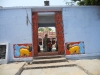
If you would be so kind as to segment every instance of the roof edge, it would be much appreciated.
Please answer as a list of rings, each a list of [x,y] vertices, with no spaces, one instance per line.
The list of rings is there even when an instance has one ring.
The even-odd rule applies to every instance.
[[[66,5],[62,6],[20,6],[8,7],[1,7],[0,9],[13,9],[18,8],[16,9],[25,8],[54,8],[58,7],[56,8],[61,7],[59,8],[64,7],[100,7],[100,6],[69,6]]]

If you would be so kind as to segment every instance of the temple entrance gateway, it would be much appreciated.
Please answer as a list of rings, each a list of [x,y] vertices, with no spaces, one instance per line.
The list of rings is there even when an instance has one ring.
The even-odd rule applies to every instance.
[[[34,56],[45,55],[54,55],[58,54],[56,55],[60,54],[64,54],[64,35],[63,31],[62,18],[62,12],[61,11],[57,11],[55,12],[33,12],[32,15],[32,21],[33,23],[32,28],[32,32],[33,38],[32,36],[33,42],[33,54]],[[51,40],[53,44],[56,43],[56,40],[58,45],[58,50],[51,52],[44,52],[46,53],[42,52],[38,52],[38,48],[40,41],[38,40],[43,39],[44,36],[44,35],[48,33],[43,32],[45,33],[42,33],[42,35],[43,37],[41,39],[40,37],[38,34],[38,28],[40,27],[54,27],[55,29],[55,34],[51,39],[49,36],[50,42]],[[54,42],[53,39],[56,39]],[[50,32],[49,33],[50,35]]]

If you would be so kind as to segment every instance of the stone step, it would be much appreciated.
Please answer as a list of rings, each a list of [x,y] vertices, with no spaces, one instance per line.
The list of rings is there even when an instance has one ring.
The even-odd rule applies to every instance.
[[[60,53],[56,52],[42,52],[38,53],[38,56],[47,56],[54,55],[58,55]]]
[[[41,56],[33,57],[33,59],[50,59],[57,58],[61,58],[65,56],[63,55],[51,55],[53,56],[50,55],[48,56]]]
[[[31,63],[36,64],[38,64],[45,63],[43,64],[47,63],[51,63],[62,62],[66,62],[68,60],[64,57],[60,58],[56,58],[50,59],[33,59],[33,62]]]
[[[43,64],[44,63],[40,64],[35,64],[23,66],[25,67],[23,68],[24,70],[29,69],[34,69],[47,68],[52,68],[59,67],[72,66],[76,66],[76,64],[75,63],[63,62],[60,62],[56,63],[51,63],[47,64],[49,63]]]

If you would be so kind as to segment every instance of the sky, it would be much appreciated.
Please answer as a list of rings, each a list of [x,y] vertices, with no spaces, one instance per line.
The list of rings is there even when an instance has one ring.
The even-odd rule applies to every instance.
[[[23,6],[44,6],[44,1],[47,1],[45,0],[0,0],[0,6],[6,7],[10,7]],[[65,2],[66,1],[71,1],[69,0],[49,0],[50,2],[51,7],[52,6],[57,5],[66,5]]]

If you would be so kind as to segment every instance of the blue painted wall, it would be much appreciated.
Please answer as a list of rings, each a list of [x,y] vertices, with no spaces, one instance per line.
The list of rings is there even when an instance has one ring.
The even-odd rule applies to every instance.
[[[100,37],[100,7],[96,7],[96,6],[94,7],[69,7],[63,8],[62,13],[63,17],[64,33],[65,42],[71,42],[84,41],[85,47],[85,52],[86,54],[91,53],[97,53],[99,52],[100,54],[100,39],[99,41]],[[29,22],[27,26],[26,20],[26,17],[27,13],[28,13],[28,16],[31,23],[32,23],[32,18],[31,9],[27,9],[27,12],[26,14],[26,10],[25,9],[21,9],[15,8],[17,9],[0,9],[0,43],[8,42],[10,44],[9,51],[9,61],[13,61],[13,44],[19,44],[28,43],[32,43],[32,30],[31,25]]]
[[[86,54],[93,53],[97,53],[99,52],[100,54],[100,7],[98,6],[93,6],[95,7],[91,6],[92,7],[88,6],[90,7],[69,7],[63,8],[62,15],[63,13],[63,20],[64,30],[64,34],[65,42],[71,42],[84,41],[85,47],[85,52]]]
[[[24,9],[8,9],[4,10],[6,9],[1,9],[0,12],[0,43],[8,42],[10,44],[9,51],[9,61],[12,61],[13,59],[13,44],[19,44],[28,43],[32,43],[32,30],[31,25],[29,22],[27,26],[26,19],[26,14],[27,16],[26,11],[27,10],[28,15],[28,16],[30,20],[30,23],[32,21],[31,16],[32,18],[31,14],[32,16],[31,11],[31,9],[26,9],[26,10]]]

